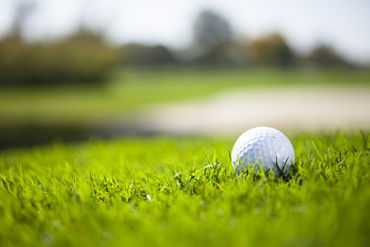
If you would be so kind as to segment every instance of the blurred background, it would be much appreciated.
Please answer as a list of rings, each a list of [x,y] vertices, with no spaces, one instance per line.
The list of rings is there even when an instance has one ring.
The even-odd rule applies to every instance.
[[[309,130],[368,129],[370,124],[370,1],[364,0],[347,1],[337,0],[318,1],[268,0],[257,1],[223,0],[214,1],[188,0],[171,1],[125,0],[88,1],[83,0],[0,0],[0,147],[6,147],[39,144],[57,140],[67,141],[120,136],[168,134],[177,135],[224,135],[233,136],[254,125],[267,125],[288,130]]]

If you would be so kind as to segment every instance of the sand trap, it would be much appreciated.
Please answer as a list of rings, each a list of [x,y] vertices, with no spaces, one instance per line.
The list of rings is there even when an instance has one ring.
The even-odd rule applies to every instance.
[[[247,91],[242,90],[223,93],[207,99],[180,103],[155,105],[147,108],[135,117],[134,123],[137,128],[150,132],[160,132],[176,134],[229,134],[238,133],[254,126],[270,126],[282,129],[294,129],[313,130],[370,128],[370,89],[322,88],[296,88],[294,89],[276,89]]]

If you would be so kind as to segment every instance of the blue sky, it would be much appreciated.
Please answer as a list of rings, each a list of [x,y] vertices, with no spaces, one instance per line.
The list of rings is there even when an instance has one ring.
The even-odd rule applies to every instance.
[[[278,0],[256,0],[252,1],[244,0],[92,0],[38,0],[39,4],[26,26],[26,36],[31,40],[57,37],[68,33],[77,28],[81,21],[93,27],[104,31],[111,40],[116,43],[131,41],[150,43],[161,43],[176,48],[184,47],[191,41],[192,23],[197,14],[204,9],[212,9],[224,16],[230,21],[236,33],[240,36],[256,37],[264,33],[272,31],[278,31],[284,34],[292,47],[302,52],[306,52],[319,42],[329,43],[349,59],[370,64],[370,0]],[[13,0],[0,0],[0,35],[5,33],[8,29],[13,15]]]

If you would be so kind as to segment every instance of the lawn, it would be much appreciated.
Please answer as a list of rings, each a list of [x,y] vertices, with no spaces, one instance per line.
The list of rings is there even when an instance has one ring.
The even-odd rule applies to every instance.
[[[113,123],[121,122],[122,127],[131,116],[144,107],[157,103],[167,103],[206,98],[228,90],[254,90],[270,90],[296,87],[300,90],[313,87],[320,92],[320,87],[326,90],[341,87],[358,90],[370,90],[370,69],[285,69],[261,68],[237,69],[213,68],[159,68],[142,68],[118,70],[111,74],[104,85],[92,87],[52,87],[48,86],[28,88],[0,88],[0,149],[11,146],[29,145],[49,142],[56,139],[69,140],[80,140],[96,134],[96,129],[105,130]]]
[[[288,133],[296,152],[295,172],[286,177],[277,179],[262,172],[249,171],[241,175],[235,175],[231,167],[229,155],[234,140],[228,139],[157,137],[151,138],[130,138],[107,141],[92,140],[82,143],[66,144],[60,143],[29,149],[15,149],[5,150],[0,153],[0,246],[220,246],[367,246],[370,241],[370,178],[369,153],[370,141],[366,133],[354,132],[349,133],[338,132],[334,133]]]
[[[370,70],[319,70],[297,69],[284,70],[280,69],[215,69],[148,68],[144,69],[132,69],[120,70],[112,74],[104,86],[96,87],[52,87],[48,86],[33,88],[0,88],[0,125],[9,126],[30,124],[43,125],[83,124],[117,115],[123,115],[152,103],[182,101],[210,96],[225,90],[239,89],[246,90],[262,90],[269,88],[289,86],[290,87],[308,86],[339,87],[365,87],[368,91],[370,84]]]

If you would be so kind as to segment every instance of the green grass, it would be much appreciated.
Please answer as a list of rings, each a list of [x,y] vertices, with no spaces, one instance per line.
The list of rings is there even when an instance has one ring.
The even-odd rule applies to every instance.
[[[367,134],[338,132],[334,134],[307,134],[301,133],[289,135],[296,150],[296,172],[284,178],[275,179],[260,172],[250,172],[237,176],[231,169],[229,155],[234,141],[225,139],[155,137],[150,139],[126,139],[111,141],[91,141],[84,143],[67,145],[62,143],[30,149],[17,149],[0,152],[0,246],[230,246],[367,246],[370,241],[370,184],[369,139]]]
[[[335,86],[356,87],[364,87],[369,88],[370,82],[370,70],[309,70],[295,69],[289,70],[267,69],[222,69],[216,70],[168,68],[153,69],[134,69],[119,71],[113,74],[105,87],[89,88],[72,88],[68,87],[60,88],[44,87],[20,89],[0,89],[0,123],[11,125],[22,123],[45,123],[49,124],[78,123],[88,123],[97,119],[109,117],[115,115],[121,115],[152,103],[179,101],[209,96],[222,91],[241,88],[245,90],[287,86],[318,86],[331,87]]]

